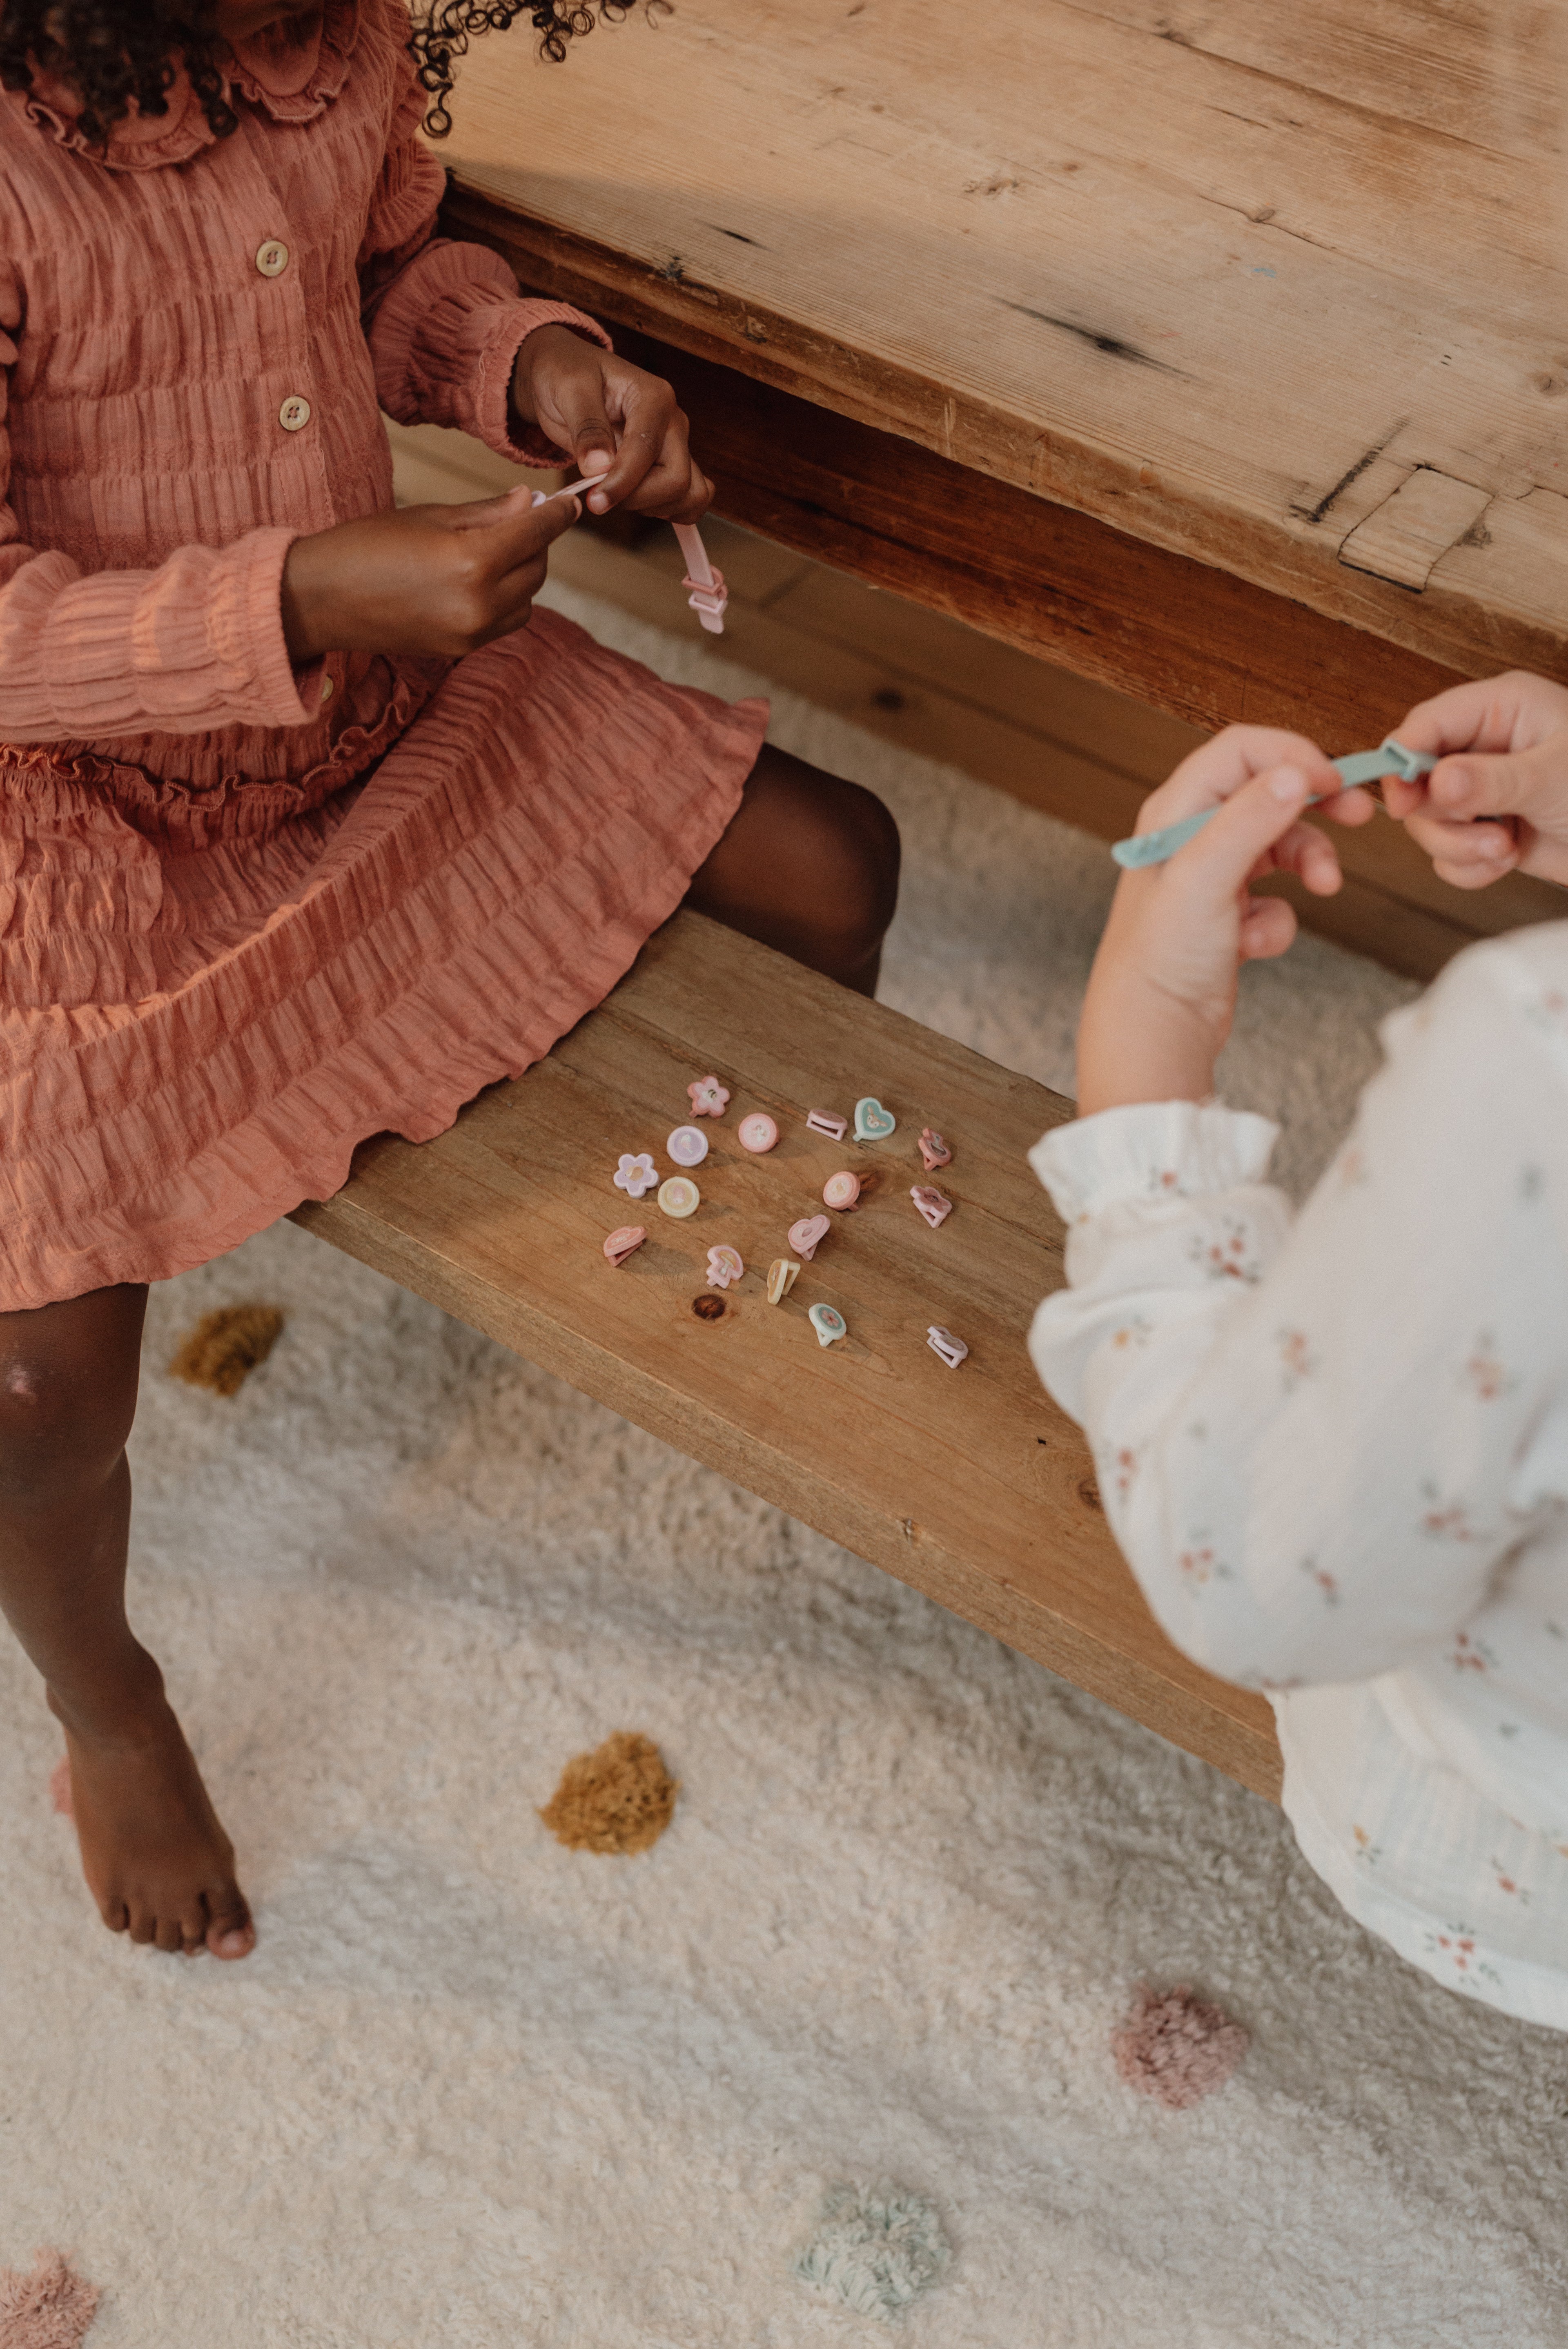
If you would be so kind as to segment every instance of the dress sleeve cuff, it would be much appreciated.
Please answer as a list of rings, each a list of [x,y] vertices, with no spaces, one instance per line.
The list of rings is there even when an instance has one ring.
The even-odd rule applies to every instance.
[[[1280,1129],[1274,1123],[1253,1113],[1182,1101],[1119,1106],[1054,1129],[1029,1153],[1029,1162],[1068,1226],[1122,1203],[1190,1200],[1264,1181]]]
[[[497,308],[485,334],[472,383],[473,419],[468,429],[495,452],[515,462],[553,468],[573,461],[569,452],[552,441],[537,424],[523,425],[511,406],[511,387],[517,357],[525,339],[539,327],[562,323],[607,351],[614,348],[609,335],[595,321],[568,305],[553,302],[519,298]]]

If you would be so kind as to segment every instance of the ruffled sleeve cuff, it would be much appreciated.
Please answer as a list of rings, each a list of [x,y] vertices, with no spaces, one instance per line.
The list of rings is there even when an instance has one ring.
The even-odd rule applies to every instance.
[[[1120,1106],[1052,1130],[1029,1154],[1030,1164],[1069,1226],[1123,1204],[1188,1201],[1264,1181],[1280,1129],[1271,1120],[1214,1103],[1170,1102]]]
[[[370,332],[378,397],[386,412],[403,424],[433,423],[466,431],[513,463],[559,467],[566,454],[535,425],[516,436],[510,393],[517,354],[528,336],[544,324],[562,323],[606,350],[613,347],[609,335],[590,317],[566,304],[521,297],[506,263],[484,247],[437,241],[403,269],[380,302]]]

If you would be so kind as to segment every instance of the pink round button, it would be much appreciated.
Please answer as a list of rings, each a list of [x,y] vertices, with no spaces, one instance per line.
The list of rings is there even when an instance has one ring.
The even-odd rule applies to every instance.
[[[772,1150],[779,1141],[779,1131],[776,1122],[766,1113],[757,1112],[748,1115],[741,1120],[737,1129],[737,1137],[742,1148],[754,1154],[761,1154]]]
[[[845,1170],[832,1174],[824,1186],[822,1194],[824,1204],[834,1210],[848,1210],[854,1206],[860,1195],[861,1186],[860,1179],[854,1173]]]
[[[689,1169],[702,1164],[707,1155],[709,1147],[707,1136],[699,1128],[689,1124],[676,1128],[667,1137],[666,1153],[677,1166]]]

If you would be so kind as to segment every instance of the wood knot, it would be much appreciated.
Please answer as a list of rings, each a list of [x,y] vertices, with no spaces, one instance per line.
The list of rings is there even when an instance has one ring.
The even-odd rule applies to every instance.
[[[692,1299],[692,1310],[696,1317],[707,1321],[716,1321],[726,1313],[726,1303],[722,1297],[710,1293],[704,1293]]]
[[[1103,1504],[1099,1488],[1097,1482],[1090,1477],[1079,1481],[1077,1488],[1079,1498],[1087,1507],[1097,1513],[1103,1514]]]

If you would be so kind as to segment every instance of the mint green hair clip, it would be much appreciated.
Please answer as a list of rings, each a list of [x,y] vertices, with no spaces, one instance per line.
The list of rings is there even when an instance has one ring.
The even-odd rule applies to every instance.
[[[1390,737],[1376,750],[1346,755],[1333,761],[1346,789],[1367,784],[1390,774],[1412,781],[1430,771],[1439,761],[1433,755],[1409,750]],[[1126,839],[1114,844],[1111,854],[1121,868],[1130,871],[1157,865],[1170,859],[1219,812],[1214,807],[1158,830]],[[1308,805],[1321,803],[1315,798]]]

